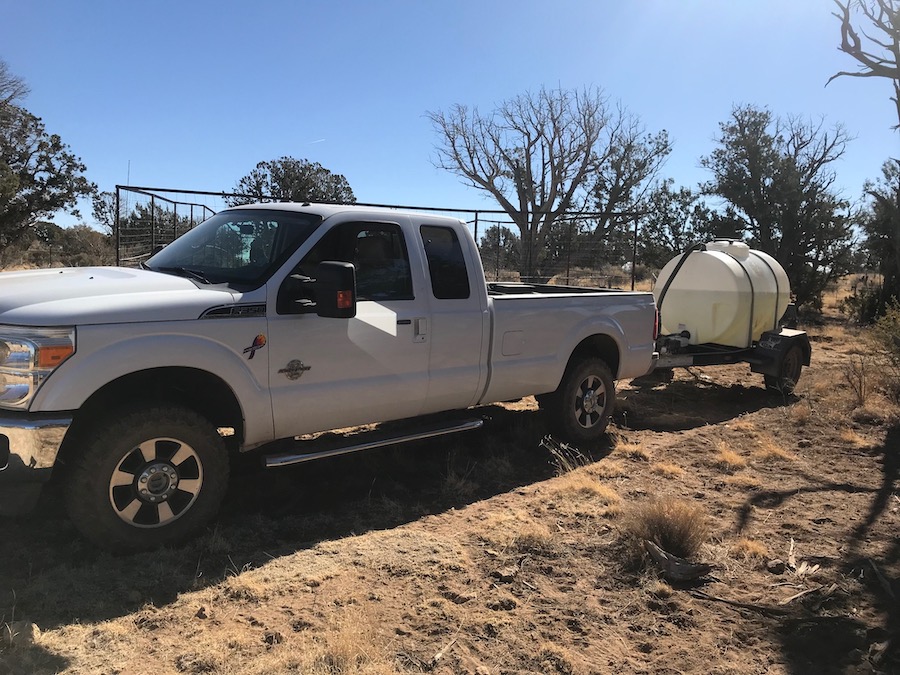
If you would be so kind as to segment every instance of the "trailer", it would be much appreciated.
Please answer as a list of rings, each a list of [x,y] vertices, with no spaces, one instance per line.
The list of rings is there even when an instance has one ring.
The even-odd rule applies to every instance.
[[[655,344],[659,357],[653,369],[659,374],[680,367],[706,366],[748,363],[752,372],[762,374],[767,388],[787,394],[792,394],[804,367],[810,365],[811,347],[807,332],[797,329],[796,310],[791,300],[787,275],[775,259],[736,240],[718,239],[705,244],[696,244],[669,262],[660,273],[654,293],[659,317],[659,333]]]

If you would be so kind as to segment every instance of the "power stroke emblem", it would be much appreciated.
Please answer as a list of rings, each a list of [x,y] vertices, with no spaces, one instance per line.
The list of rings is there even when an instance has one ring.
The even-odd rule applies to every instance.
[[[311,366],[304,365],[302,361],[294,359],[290,361],[285,368],[279,370],[278,373],[283,374],[290,380],[298,380],[305,372],[310,370]]]

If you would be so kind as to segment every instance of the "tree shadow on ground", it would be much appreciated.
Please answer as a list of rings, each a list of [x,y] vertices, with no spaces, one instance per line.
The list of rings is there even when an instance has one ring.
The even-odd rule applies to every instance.
[[[900,672],[900,578],[887,570],[897,570],[900,562],[900,537],[891,537],[883,558],[877,561],[862,551],[867,536],[900,490],[900,425],[888,430],[883,446],[874,451],[882,465],[881,485],[877,488],[818,480],[802,472],[798,474],[807,484],[790,490],[761,491],[748,498],[739,510],[736,531],[740,532],[746,529],[756,508],[770,510],[804,494],[820,492],[867,493],[874,494],[866,518],[850,534],[848,545],[840,561],[839,569],[846,577],[859,579],[874,608],[884,614],[882,625],[867,625],[858,619],[847,616],[830,616],[807,613],[780,622],[776,629],[792,674],[864,672],[889,673]]]

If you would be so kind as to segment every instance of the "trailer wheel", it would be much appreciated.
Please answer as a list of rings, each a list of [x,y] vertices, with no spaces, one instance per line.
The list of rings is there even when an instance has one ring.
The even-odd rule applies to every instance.
[[[775,390],[788,395],[792,394],[801,375],[803,364],[803,351],[800,345],[795,344],[784,353],[777,376],[769,375],[764,376],[765,385],[769,389]]]
[[[216,514],[227,487],[229,468],[228,454],[221,438],[210,422],[190,409],[176,406],[160,406],[127,409],[110,415],[95,425],[79,456],[72,463],[65,487],[65,499],[70,517],[81,532],[101,547],[124,552],[150,549],[184,540],[205,526]]]
[[[601,358],[588,358],[571,364],[567,369],[557,390],[547,398],[545,408],[551,416],[552,424],[564,440],[576,443],[594,442],[600,439],[605,431],[615,403],[615,391],[613,379],[607,364]]]

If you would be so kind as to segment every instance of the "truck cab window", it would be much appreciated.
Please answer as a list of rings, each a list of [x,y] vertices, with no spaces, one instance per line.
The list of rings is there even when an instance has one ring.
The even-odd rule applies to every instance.
[[[455,231],[452,228],[422,225],[420,230],[429,269],[433,294],[436,299],[465,299],[470,297],[470,289],[466,264],[460,243]]]
[[[353,253],[350,261],[354,263],[357,273],[357,292],[359,300],[410,300],[414,298],[407,250],[399,227],[380,225],[357,230],[353,243]]]
[[[380,224],[346,223],[332,228],[313,246],[283,283],[279,291],[277,309],[279,314],[315,312],[315,285],[306,279],[315,279],[319,263],[326,261],[352,262],[356,268],[358,300],[390,301],[414,299],[407,247],[399,226],[392,224]]]

